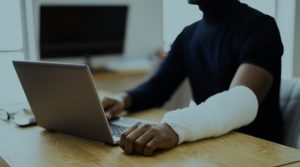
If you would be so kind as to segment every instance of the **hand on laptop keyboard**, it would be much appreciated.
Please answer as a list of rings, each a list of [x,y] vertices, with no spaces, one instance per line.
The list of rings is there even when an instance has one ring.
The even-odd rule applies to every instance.
[[[129,95],[127,93],[123,93],[118,95],[110,97],[104,97],[102,101],[102,104],[104,109],[106,113],[106,116],[108,120],[112,119],[113,117],[118,115],[123,111],[129,107],[131,103],[131,99]]]

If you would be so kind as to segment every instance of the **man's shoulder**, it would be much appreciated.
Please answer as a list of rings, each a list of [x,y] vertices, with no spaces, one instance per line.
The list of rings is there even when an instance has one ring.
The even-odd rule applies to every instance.
[[[187,34],[189,34],[195,31],[199,25],[200,23],[201,25],[202,20],[198,20],[200,21],[197,21],[187,26],[183,29],[182,33]]]
[[[258,26],[273,25],[273,27],[276,23],[275,24],[275,19],[271,16],[260,11],[251,7],[246,4],[241,3],[241,8],[239,12],[240,13],[238,17],[239,17],[239,21],[243,23],[239,25],[243,25],[244,23],[244,26],[248,27],[252,25],[253,26]]]

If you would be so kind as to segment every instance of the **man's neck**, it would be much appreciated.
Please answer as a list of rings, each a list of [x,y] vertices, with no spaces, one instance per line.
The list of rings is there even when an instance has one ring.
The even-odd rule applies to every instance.
[[[200,4],[198,4],[199,8],[203,13],[203,19],[208,22],[216,22],[223,19],[231,10],[234,5],[240,2],[238,1],[240,0],[211,0],[211,1]]]

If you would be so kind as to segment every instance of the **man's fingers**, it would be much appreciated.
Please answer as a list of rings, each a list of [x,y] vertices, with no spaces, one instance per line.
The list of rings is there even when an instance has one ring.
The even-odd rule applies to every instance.
[[[121,112],[121,106],[119,105],[114,105],[116,106],[112,106],[112,108],[110,108],[105,112],[108,120],[112,118],[114,116],[120,112]]]
[[[102,101],[103,108],[107,108],[113,105],[115,102],[111,99],[107,97],[104,97]]]
[[[147,143],[144,148],[143,153],[144,156],[151,156],[156,149],[157,149],[160,142],[159,137],[155,137]]]
[[[146,132],[137,139],[135,143],[135,152],[138,154],[142,154],[146,144],[153,138],[157,135],[153,130],[149,130]]]
[[[105,113],[107,120],[110,120],[112,118],[112,114],[108,112]]]
[[[139,121],[138,123],[137,123],[131,127],[126,130],[126,131],[122,133],[120,140],[120,146],[124,151],[125,149],[125,145],[126,137],[133,131],[138,128],[141,124]]]
[[[136,139],[137,139],[142,135],[149,129],[150,129],[151,125],[143,125],[141,126],[140,126],[133,131],[126,137],[125,142],[125,153],[130,154],[134,152],[135,150]]]

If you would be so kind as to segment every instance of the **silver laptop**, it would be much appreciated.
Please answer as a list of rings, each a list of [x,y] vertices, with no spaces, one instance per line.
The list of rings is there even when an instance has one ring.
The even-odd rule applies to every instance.
[[[53,130],[79,136],[97,140],[107,143],[116,144],[120,141],[120,134],[129,127],[137,122],[146,121],[128,118],[119,118],[116,120],[109,122],[107,120],[98,94],[97,93],[89,67],[86,65],[82,65],[55,63],[16,61],[12,61],[30,105],[33,112],[36,118],[38,125],[43,127],[49,130]]]

